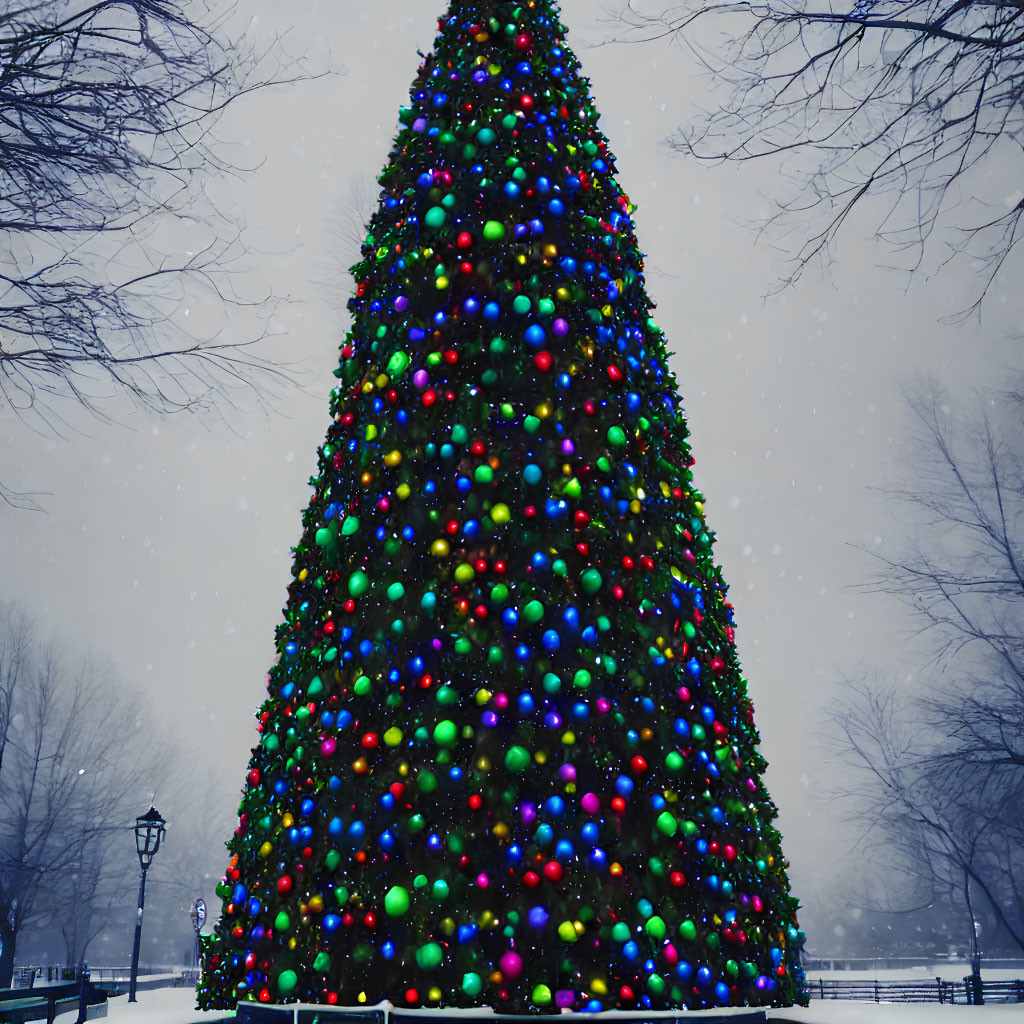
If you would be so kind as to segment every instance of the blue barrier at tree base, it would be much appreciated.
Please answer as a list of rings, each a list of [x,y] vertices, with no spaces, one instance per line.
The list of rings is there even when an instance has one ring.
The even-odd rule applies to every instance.
[[[478,1010],[438,1010],[432,1011],[343,1008],[329,1006],[289,1005],[272,1005],[247,1002],[239,1002],[234,1024],[368,1024],[441,1024],[445,1022],[463,1021],[467,1024],[581,1024],[585,1021],[595,1024],[766,1024],[768,1014],[761,1009],[722,1011],[692,1011],[645,1013],[607,1011],[599,1014],[583,1013],[548,1015],[506,1015]]]

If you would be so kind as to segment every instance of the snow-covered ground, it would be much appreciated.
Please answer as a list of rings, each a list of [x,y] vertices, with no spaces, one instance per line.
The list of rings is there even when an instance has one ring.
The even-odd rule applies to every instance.
[[[810,1007],[770,1011],[769,1019],[779,1024],[790,1022],[794,1024],[930,1024],[1024,1024],[1024,1004],[982,1006],[955,1006],[932,1004],[879,1004],[848,1001],[814,1000]],[[115,1024],[200,1024],[229,1016],[222,1011],[203,1012],[194,1009],[194,990],[178,988],[138,992],[138,1003],[129,1004],[124,996],[109,1000],[107,1020]],[[58,1024],[72,1024],[75,1015],[64,1014],[57,1019]]]
[[[136,1004],[129,1003],[126,994],[108,999],[106,1020],[118,1024],[192,1024],[196,1022],[221,1020],[231,1015],[222,1011],[200,1011],[195,1009],[195,990],[191,988],[162,988],[149,990],[138,990]],[[55,1024],[72,1024],[77,1018],[77,1012],[62,1014],[56,1018]]]

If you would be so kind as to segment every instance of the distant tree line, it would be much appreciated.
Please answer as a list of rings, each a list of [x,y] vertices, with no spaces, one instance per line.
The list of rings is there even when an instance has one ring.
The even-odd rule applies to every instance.
[[[907,541],[889,553],[874,556],[879,569],[869,588],[897,597],[910,611],[922,648],[933,653],[909,681],[892,667],[850,674],[832,711],[835,748],[854,781],[845,794],[853,818],[861,824],[876,867],[877,906],[921,913],[939,906],[956,922],[959,941],[979,969],[983,946],[978,924],[984,922],[989,949],[998,943],[1024,953],[1024,418],[1024,388],[981,392],[967,409],[955,410],[945,392],[931,381],[917,381],[905,395],[916,430],[905,459],[906,481],[887,491],[907,529]]]
[[[9,986],[21,942],[31,937],[34,951],[45,950],[51,962],[78,964],[97,951],[96,940],[106,932],[124,935],[123,948],[115,950],[119,964],[130,951],[139,873],[133,830],[134,820],[155,801],[169,822],[167,838],[153,869],[148,899],[151,938],[166,931],[170,923],[187,949],[187,909],[196,895],[211,900],[224,860],[225,810],[230,808],[214,779],[198,777],[194,752],[184,749],[155,719],[148,699],[119,680],[110,660],[70,651],[20,604],[0,602],[0,988]]]

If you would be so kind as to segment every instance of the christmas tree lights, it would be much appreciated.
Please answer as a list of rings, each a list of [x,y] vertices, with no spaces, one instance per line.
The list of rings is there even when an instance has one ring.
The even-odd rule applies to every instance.
[[[225,903],[215,935],[206,940],[200,1006],[229,1007],[239,1000],[412,1007],[491,1007],[507,1013],[788,1004],[802,998],[798,929],[753,717],[735,649],[733,615],[713,552],[664,336],[652,319],[631,214],[591,98],[552,1],[454,0],[411,90],[363,249],[327,432],[294,560],[293,578],[225,877],[218,890]]]

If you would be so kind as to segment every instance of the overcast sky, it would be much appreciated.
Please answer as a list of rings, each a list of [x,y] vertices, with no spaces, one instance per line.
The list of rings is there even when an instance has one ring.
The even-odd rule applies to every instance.
[[[982,321],[947,328],[938,319],[969,302],[971,281],[962,271],[902,292],[903,278],[876,266],[887,254],[866,239],[869,223],[853,223],[829,282],[814,274],[779,298],[761,301],[782,269],[781,256],[736,222],[764,211],[776,179],[767,167],[709,169],[672,156],[663,141],[708,95],[685,51],[667,46],[593,46],[608,35],[598,0],[565,0],[562,20],[589,77],[624,188],[639,208],[636,219],[658,321],[667,333],[692,435],[695,471],[736,611],[738,647],[755,706],[795,891],[813,904],[812,895],[837,872],[835,857],[848,842],[834,808],[816,794],[829,772],[816,734],[838,671],[866,664],[904,668],[907,622],[889,599],[849,589],[871,575],[871,560],[854,546],[883,549],[900,538],[883,496],[871,488],[893,479],[906,435],[898,383],[910,372],[933,370],[958,397],[1016,367],[1021,304],[995,294]],[[2,597],[24,599],[51,634],[113,655],[127,681],[153,694],[160,716],[189,745],[203,750],[229,792],[240,789],[283,603],[316,451],[328,424],[328,400],[350,284],[328,226],[382,169],[419,57],[431,44],[444,0],[291,0],[244,0],[262,34],[287,31],[291,50],[310,49],[312,67],[333,63],[345,74],[251,98],[222,124],[221,134],[238,144],[237,158],[263,167],[228,193],[250,225],[250,241],[269,255],[253,259],[255,285],[267,282],[296,300],[278,315],[280,354],[313,367],[306,394],[289,397],[282,416],[236,416],[231,431],[134,415],[123,428],[90,423],[90,436],[63,440],[33,434],[1,411],[0,479],[10,487],[47,492],[44,514],[0,508]],[[811,948],[827,952],[828,933],[811,933]]]

